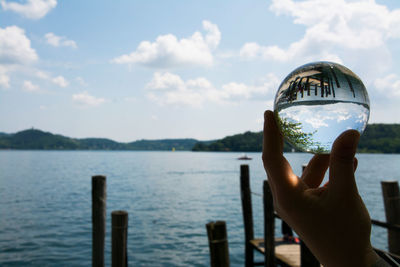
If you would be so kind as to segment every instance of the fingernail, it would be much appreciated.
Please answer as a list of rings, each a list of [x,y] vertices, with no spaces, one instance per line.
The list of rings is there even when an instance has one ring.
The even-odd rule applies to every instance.
[[[341,134],[345,137],[342,139],[342,143],[341,145],[343,150],[346,151],[351,152],[354,154],[356,151],[358,144],[359,139],[360,137],[360,133],[356,130],[348,130]]]

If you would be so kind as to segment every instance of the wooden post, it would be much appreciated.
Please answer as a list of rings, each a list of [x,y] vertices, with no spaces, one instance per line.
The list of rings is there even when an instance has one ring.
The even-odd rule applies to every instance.
[[[92,267],[104,267],[104,246],[105,242],[106,220],[106,177],[98,175],[99,176],[92,176]]]
[[[112,267],[127,267],[127,239],[128,217],[128,212],[119,210],[111,212],[112,220]]]
[[[225,221],[219,221],[215,222],[209,222],[206,226],[208,237],[210,253],[210,257],[211,267],[229,267],[230,264],[229,259],[229,252],[227,234],[226,225]]]
[[[387,223],[400,225],[400,199],[399,186],[397,181],[382,181],[381,184],[384,203],[386,217]],[[388,229],[388,238],[389,252],[400,255],[400,232],[392,229]]]
[[[265,245],[264,262],[265,266],[268,267],[276,266],[275,251],[275,220],[273,203],[273,199],[271,191],[270,186],[267,180],[264,180],[263,186],[264,216],[264,247]]]
[[[302,239],[300,242],[300,254],[301,266],[312,267],[319,267],[320,265],[319,261],[316,258],[309,249],[306,245]],[[304,172],[307,166],[307,164],[303,164],[302,167],[302,172]]]
[[[241,196],[243,215],[244,226],[245,240],[245,267],[252,267],[254,262],[254,256],[253,249],[250,243],[250,240],[254,239],[253,221],[252,208],[252,204],[250,186],[249,169],[249,165],[240,165],[240,178]]]

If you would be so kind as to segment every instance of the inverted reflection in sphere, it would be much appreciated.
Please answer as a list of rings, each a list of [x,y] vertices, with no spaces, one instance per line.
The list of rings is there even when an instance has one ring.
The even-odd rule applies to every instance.
[[[288,142],[298,149],[306,152],[317,153],[329,153],[334,140],[344,131],[350,129],[354,129],[362,133],[366,126],[369,118],[370,106],[368,94],[366,89],[359,77],[347,68],[337,63],[325,62],[315,62],[301,66],[293,71],[283,80],[276,94],[274,104],[274,113],[281,131]]]

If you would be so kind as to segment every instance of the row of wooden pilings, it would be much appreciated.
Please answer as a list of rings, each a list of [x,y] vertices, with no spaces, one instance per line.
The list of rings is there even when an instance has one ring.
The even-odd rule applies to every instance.
[[[104,267],[105,263],[104,262],[105,235],[106,231],[106,176],[97,175],[92,177],[92,267]],[[111,241],[112,255],[111,259],[112,263],[112,267],[125,267],[128,265],[127,254],[127,241],[128,219],[128,215],[127,211],[117,210],[111,213],[112,224],[111,231]]]
[[[268,233],[274,237],[274,222],[275,218],[280,218],[273,212],[273,201],[269,189],[268,182],[264,180],[263,206],[264,204],[264,262],[260,263],[255,263],[253,259],[253,253],[256,248],[250,243],[250,239],[254,239],[253,226],[252,216],[251,197],[249,173],[249,169],[248,165],[241,165],[241,192],[243,215],[245,231],[245,267],[257,265],[270,266],[276,266],[274,238],[269,238]],[[371,219],[371,224],[377,226],[386,228],[388,231],[388,252],[374,248],[378,255],[394,266],[400,265],[400,198],[399,185],[397,181],[382,181],[381,185],[386,218],[386,222]],[[210,254],[210,263],[211,267],[230,267],[229,254],[229,250],[226,221],[207,222],[206,226],[209,244]],[[321,266],[312,253],[301,240],[300,245],[301,250],[300,255],[300,266]],[[305,165],[302,166],[304,171]],[[282,262],[284,266],[286,262]]]

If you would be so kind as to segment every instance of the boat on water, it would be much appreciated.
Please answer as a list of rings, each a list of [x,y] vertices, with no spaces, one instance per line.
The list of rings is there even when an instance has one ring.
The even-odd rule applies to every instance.
[[[251,160],[253,159],[245,154],[244,154],[236,159],[241,160]]]

